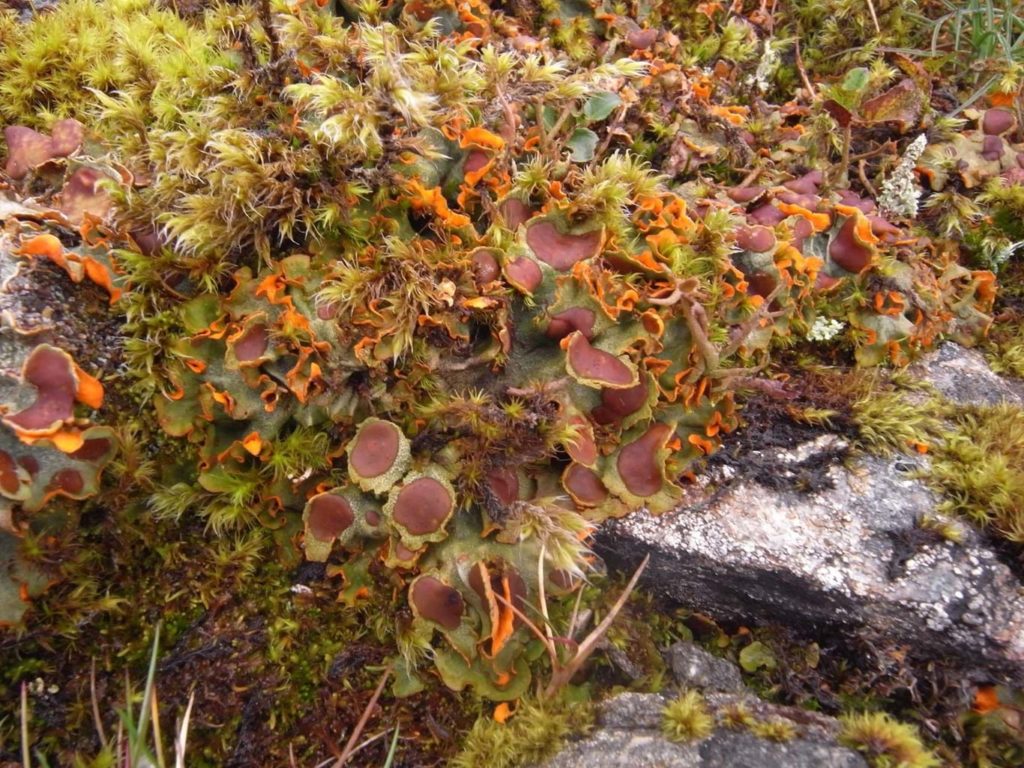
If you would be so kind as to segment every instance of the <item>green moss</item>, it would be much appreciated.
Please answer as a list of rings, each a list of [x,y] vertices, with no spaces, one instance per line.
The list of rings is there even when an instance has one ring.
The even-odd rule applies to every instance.
[[[714,728],[714,719],[710,713],[702,695],[698,691],[689,690],[682,693],[665,707],[662,714],[662,732],[668,739],[678,742],[698,741],[708,736]]]
[[[950,416],[954,428],[946,437],[943,445],[938,449],[929,474],[930,479],[941,488],[945,497],[943,509],[964,515],[979,525],[991,528],[1007,539],[1018,544],[1024,543],[1024,411],[1018,406],[1004,404],[995,406],[961,408]]]
[[[852,404],[852,415],[859,431],[859,443],[868,450],[886,455],[896,452],[906,452],[930,445],[939,430],[940,423],[935,414],[935,409],[911,402],[903,392],[875,389]]]
[[[744,704],[740,703],[734,703],[721,708],[716,713],[719,723],[723,726],[732,730],[739,730],[751,728],[758,723],[756,718]]]
[[[780,743],[790,741],[796,737],[798,732],[796,727],[792,722],[782,719],[772,719],[770,720],[753,722],[749,727],[750,732],[759,738]]]
[[[592,721],[592,709],[585,703],[564,699],[540,701],[527,696],[519,701],[511,718],[504,723],[497,722],[489,713],[480,716],[467,735],[460,751],[450,764],[453,768],[478,768],[483,765],[492,768],[515,768],[541,762],[557,753],[568,735],[587,731]]]
[[[916,730],[912,725],[899,722],[887,714],[879,712],[866,712],[859,714],[847,715],[841,718],[842,730],[839,737],[839,742],[863,754],[873,768],[936,768],[941,764],[933,753],[924,747]]]
[[[126,87],[153,90],[159,81],[175,72],[186,80],[193,75],[203,58],[200,54],[209,38],[171,11],[162,9],[152,0],[69,0],[38,14],[26,25],[14,23],[12,14],[0,15],[0,70],[5,73],[0,85],[0,116],[11,123],[47,130],[56,119],[73,117],[87,122],[93,103],[89,89],[110,93]]]

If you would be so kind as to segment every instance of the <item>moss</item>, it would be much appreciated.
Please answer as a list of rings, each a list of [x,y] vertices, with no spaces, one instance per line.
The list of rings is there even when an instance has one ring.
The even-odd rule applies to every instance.
[[[879,712],[866,712],[859,714],[847,715],[841,718],[842,729],[839,738],[841,743],[860,752],[873,768],[936,768],[941,764],[934,754],[924,747],[916,730],[913,726],[896,720],[887,714]]]
[[[741,730],[751,728],[758,723],[756,718],[744,704],[735,702],[719,709],[716,713],[719,723],[723,726],[732,730]]]
[[[668,739],[678,742],[687,742],[698,741],[708,736],[714,728],[714,720],[702,695],[698,691],[689,690],[682,693],[665,707],[662,714],[662,732]]]
[[[525,696],[519,701],[511,718],[504,723],[497,722],[490,713],[481,715],[466,736],[460,751],[449,764],[454,768],[478,768],[483,765],[492,768],[513,768],[539,763],[556,754],[568,735],[588,731],[593,715],[591,708],[584,702],[573,702],[566,698],[544,701]]]
[[[911,402],[903,392],[876,389],[852,404],[852,415],[859,431],[859,444],[868,450],[885,455],[923,449],[931,444],[935,435],[939,432],[940,423],[934,409]]]
[[[86,119],[94,105],[88,89],[111,93],[123,87],[152,87],[175,69],[179,75],[188,77],[190,63],[193,74],[199,61],[195,55],[209,38],[172,12],[158,7],[152,0],[69,0],[38,14],[26,25],[12,23],[10,14],[0,17],[0,68],[5,74],[0,86],[0,116],[11,123],[47,130],[55,120],[68,117]]]
[[[782,719],[769,719],[771,720],[760,721],[752,723],[749,727],[750,732],[757,737],[770,741],[782,743],[790,741],[796,737],[798,733],[796,726],[790,721]]]
[[[943,509],[966,516],[978,525],[991,528],[1001,536],[1017,544],[1024,543],[1024,428],[1024,411],[1018,406],[1003,404],[995,406],[963,408],[951,415],[953,428],[936,454],[929,475],[930,480],[941,488],[945,497]]]

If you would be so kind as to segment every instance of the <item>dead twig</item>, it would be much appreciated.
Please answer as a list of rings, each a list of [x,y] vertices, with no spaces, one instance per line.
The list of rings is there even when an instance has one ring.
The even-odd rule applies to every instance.
[[[375,690],[363,712],[341,754],[335,762],[332,768],[342,768],[356,751],[357,742],[366,726],[383,691],[386,682],[392,671],[392,666],[390,663],[385,669]]]

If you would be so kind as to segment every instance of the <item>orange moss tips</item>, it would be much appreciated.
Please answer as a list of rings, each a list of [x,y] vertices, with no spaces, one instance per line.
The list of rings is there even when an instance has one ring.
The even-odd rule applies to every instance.
[[[878,240],[871,232],[870,222],[860,213],[858,215],[848,218],[834,235],[828,247],[828,253],[831,260],[845,271],[853,273],[861,273],[870,267],[877,252],[873,244]]]
[[[4,417],[4,422],[11,426],[22,439],[39,436],[57,435],[61,426],[74,415],[73,404],[77,400],[98,408],[102,401],[103,393],[102,385],[94,378],[82,372],[67,353],[58,348],[47,345],[40,345],[35,348],[25,362],[22,373],[23,381],[37,388],[37,398],[31,405],[12,415]],[[81,446],[79,442],[72,450]]]
[[[580,383],[593,388],[626,389],[637,385],[639,376],[637,368],[623,359],[592,346],[581,332],[575,331],[560,342],[566,351],[566,364],[567,372]]]
[[[454,630],[459,627],[464,610],[464,601],[459,591],[431,575],[421,575],[414,580],[409,589],[409,603],[417,617],[433,622],[447,630]]]
[[[410,458],[409,442],[398,426],[388,421],[372,418],[361,423],[355,436],[346,448],[349,475],[363,490],[379,494],[387,492],[407,471]]]
[[[672,426],[660,423],[654,423],[637,439],[626,445],[620,450],[616,459],[616,468],[620,479],[626,490],[635,497],[646,498],[658,494],[666,484],[664,449],[673,432]]]
[[[542,273],[538,264],[528,257],[521,256],[505,264],[504,272],[506,278],[511,285],[526,294],[532,294],[540,285],[543,279]]]
[[[604,232],[603,228],[579,234],[569,234],[560,232],[553,221],[545,219],[527,225],[526,241],[538,259],[559,271],[570,270],[577,262],[599,255],[604,239]]]
[[[594,471],[585,466],[574,463],[568,466],[562,476],[562,484],[574,502],[583,507],[596,507],[607,501],[609,493],[601,479]]]
[[[596,316],[592,310],[580,307],[574,307],[553,315],[549,321],[545,333],[549,338],[560,340],[575,331],[579,331],[588,340],[593,339]]]
[[[392,489],[385,510],[391,521],[398,530],[407,546],[418,549],[423,543],[440,541],[447,537],[445,526],[455,511],[456,495],[450,483],[434,470],[426,473],[411,476],[402,485]]]
[[[308,501],[303,515],[305,526],[305,547],[307,559],[316,562],[324,562],[329,555],[334,541],[342,538],[349,532],[356,520],[356,515],[349,500],[343,497],[330,492],[317,494]]]

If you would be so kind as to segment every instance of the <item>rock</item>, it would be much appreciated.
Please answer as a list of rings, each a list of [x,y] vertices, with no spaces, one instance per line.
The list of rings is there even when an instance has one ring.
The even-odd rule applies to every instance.
[[[913,472],[926,466],[926,456],[863,457],[843,461],[843,438],[829,433],[788,447],[765,439],[765,446],[711,470],[688,492],[680,509],[657,518],[643,511],[605,524],[595,546],[611,568],[631,573],[648,552],[652,558],[641,583],[651,591],[722,620],[784,625],[807,636],[825,630],[856,632],[884,646],[905,645],[913,656],[946,660],[973,680],[1020,684],[1024,679],[1024,593],[1020,580],[981,535],[969,529],[960,545],[919,529],[919,517],[934,513],[939,499]],[[980,355],[946,344],[921,366],[936,387],[972,401],[1013,400],[1013,388],[982,365]],[[955,389],[956,371],[962,371],[966,383]],[[813,470],[814,483],[807,482],[808,468]],[[745,474],[745,463],[759,467]]]
[[[692,643],[680,641],[672,645],[667,652],[669,664],[676,680],[681,686],[710,691],[735,692],[743,691],[744,687],[739,670],[735,665],[723,659],[718,658]]]
[[[700,765],[709,768],[763,768],[767,766],[786,766],[790,768],[862,768],[867,765],[864,759],[851,750],[837,745],[801,739],[783,743],[768,742],[745,732],[720,731],[713,735],[700,749],[701,761]]]
[[[982,354],[947,341],[942,343],[935,351],[926,355],[907,369],[908,374],[931,385],[944,397],[952,402],[964,405],[994,405],[1004,401],[1024,406],[1024,383],[1000,376],[991,370]]]
[[[779,707],[762,701],[749,694],[714,693],[706,698],[709,710],[713,715],[725,708],[741,705],[758,721],[788,719],[797,736],[789,742],[778,743],[761,739],[746,730],[730,730],[720,724],[704,739],[690,743],[674,743],[661,734],[662,710],[671,699],[659,694],[623,693],[602,704],[596,731],[569,746],[545,764],[543,768],[748,768],[765,768],[772,766],[791,768],[866,768],[866,763],[858,754],[837,744],[838,723],[832,718],[787,707]]]

